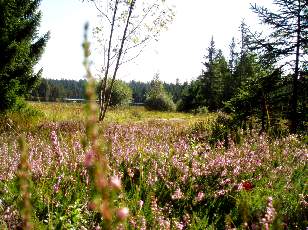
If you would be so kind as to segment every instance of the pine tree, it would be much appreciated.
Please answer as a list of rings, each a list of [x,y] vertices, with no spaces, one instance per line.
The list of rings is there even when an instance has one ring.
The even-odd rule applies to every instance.
[[[40,77],[42,70],[34,73],[33,67],[37,64],[49,37],[49,32],[40,38],[37,32],[41,17],[41,13],[38,9],[41,0],[0,0],[0,83],[0,112],[13,109],[21,98],[30,92],[30,91],[35,85]]]
[[[237,55],[236,48],[235,38],[233,37],[231,42],[229,46],[230,50],[229,64],[229,68],[232,74],[234,73],[235,68],[237,59]]]
[[[263,49],[268,55],[269,59],[274,59],[275,62],[279,62],[283,61],[286,63],[291,63],[293,68],[292,83],[291,114],[290,113],[291,127],[291,131],[296,133],[298,122],[298,113],[297,109],[298,105],[298,85],[301,69],[301,63],[304,64],[304,56],[308,54],[307,46],[308,46],[308,0],[272,0],[278,11],[273,12],[266,8],[255,5],[252,5],[252,10],[257,13],[262,22],[263,23],[270,26],[272,30],[268,37],[261,40],[258,38],[256,42],[256,48]],[[289,61],[291,58],[292,62]]]
[[[201,95],[203,95],[204,99],[202,99],[202,101],[206,101],[206,105],[212,110],[216,110],[215,101],[215,96],[213,90],[213,85],[215,80],[214,71],[214,61],[216,57],[217,53],[213,36],[212,37],[210,43],[210,45],[207,50],[207,54],[205,57],[206,61],[203,63],[205,67],[205,70],[202,70],[202,75],[198,78],[200,79],[201,87],[202,90]]]
[[[264,66],[260,60],[256,55],[251,54],[246,56],[246,58],[241,60],[242,62],[243,68],[239,67],[239,69],[244,69],[245,76],[247,75],[246,79],[239,88],[236,94],[228,103],[229,107],[231,105],[232,109],[235,113],[235,120],[245,126],[246,121],[252,116],[260,119],[261,125],[261,132],[266,131],[276,123],[277,114],[280,115],[281,109],[281,96],[280,94],[282,90],[281,71],[280,69],[275,69],[273,66],[269,65]]]
[[[208,53],[205,57],[206,61],[203,63],[206,68],[202,71],[202,75],[199,77],[199,81],[201,84],[203,98],[202,101],[205,101],[205,105],[202,106],[206,106],[211,110],[216,110],[222,108],[223,102],[227,96],[225,90],[225,84],[230,81],[230,76],[231,78],[230,72],[227,61],[223,55],[221,50],[215,48],[215,43],[213,37],[212,37],[209,48],[207,49]]]

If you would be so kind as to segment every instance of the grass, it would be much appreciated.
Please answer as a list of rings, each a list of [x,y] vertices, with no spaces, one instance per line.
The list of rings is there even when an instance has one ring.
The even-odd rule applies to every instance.
[[[308,196],[307,191],[307,161],[308,147],[301,136],[290,135],[279,139],[263,135],[259,136],[255,130],[244,130],[237,132],[236,143],[231,135],[227,144],[217,138],[218,128],[224,129],[217,114],[197,115],[147,111],[141,107],[114,108],[109,111],[104,124],[93,125],[85,116],[82,104],[47,103],[31,103],[31,107],[43,112],[27,116],[16,114],[10,114],[2,119],[0,139],[0,195],[0,229],[26,228],[25,222],[30,222],[33,229],[235,229],[304,229],[307,225]],[[23,156],[27,155],[28,161],[20,161],[21,149],[16,137],[20,135],[25,136],[26,148],[22,148]],[[108,166],[101,172],[101,166],[105,164],[99,156],[104,156],[108,161]],[[25,204],[28,196],[32,207],[29,220],[29,207]],[[23,177],[21,172],[29,172],[30,176]],[[127,218],[126,207],[130,211]],[[109,221],[107,210],[111,216]]]
[[[110,108],[107,114],[106,119],[106,123],[112,122],[123,123],[141,121],[155,119],[192,119],[201,118],[202,116],[176,112],[167,112],[147,111],[144,107],[140,106],[131,106],[127,107],[120,107]],[[45,112],[44,120],[53,121],[84,121],[85,119],[84,104],[74,103],[63,103],[47,102],[43,103],[37,102],[31,102],[30,105],[34,108]]]

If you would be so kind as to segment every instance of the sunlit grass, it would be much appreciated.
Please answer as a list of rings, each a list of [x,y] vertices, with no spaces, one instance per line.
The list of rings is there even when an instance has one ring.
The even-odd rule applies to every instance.
[[[107,111],[106,120],[107,123],[114,122],[118,123],[133,122],[149,120],[160,119],[173,119],[194,120],[203,119],[209,116],[207,115],[195,115],[187,113],[173,112],[168,112],[150,111],[141,106],[129,106],[125,107],[119,107],[111,108]],[[76,103],[44,102],[31,102],[30,104],[33,108],[41,111],[44,113],[44,117],[40,119],[43,121],[85,121],[84,104]]]

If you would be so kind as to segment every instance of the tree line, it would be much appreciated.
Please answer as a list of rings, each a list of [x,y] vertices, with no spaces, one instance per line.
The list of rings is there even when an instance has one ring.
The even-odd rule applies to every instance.
[[[44,101],[60,101],[65,98],[74,99],[85,99],[85,87],[88,80],[71,80],[63,79],[59,80],[55,79],[46,79],[42,78],[38,85],[33,89],[27,99],[37,101],[37,100]],[[137,81],[133,80],[128,82],[126,82],[119,80],[115,80],[114,88],[113,93],[118,95],[122,93],[126,94],[122,100],[115,99],[116,95],[113,96],[114,100],[110,103],[116,105],[121,104],[123,100],[136,104],[144,104],[146,100],[147,95],[151,89],[152,81],[148,82]],[[179,80],[177,80],[176,83],[170,83],[162,82],[163,87],[171,96],[173,101],[176,102],[180,100],[181,94],[184,84],[179,84]],[[97,94],[99,93],[99,89],[97,89]],[[131,90],[131,93],[126,92]]]

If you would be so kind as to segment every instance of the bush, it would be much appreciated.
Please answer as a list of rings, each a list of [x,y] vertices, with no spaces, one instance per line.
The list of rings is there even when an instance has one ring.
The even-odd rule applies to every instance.
[[[147,98],[145,104],[146,108],[150,110],[165,111],[173,111],[177,108],[176,107],[170,96],[166,94],[162,94],[160,95],[149,97]]]
[[[207,106],[201,106],[196,109],[192,110],[193,114],[208,114],[209,111]]]
[[[176,108],[176,106],[172,99],[171,95],[168,94],[164,88],[162,82],[158,79],[157,75],[152,81],[151,83],[151,87],[147,95],[145,103],[145,107],[149,110],[166,111],[174,111]]]
[[[119,80],[115,80],[115,82],[114,82],[111,94],[110,106],[126,106],[130,104],[132,100],[132,90],[129,86],[128,84],[123,81]],[[111,82],[111,80],[110,79],[108,82],[109,86]]]

